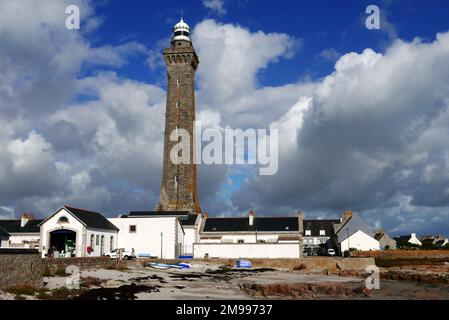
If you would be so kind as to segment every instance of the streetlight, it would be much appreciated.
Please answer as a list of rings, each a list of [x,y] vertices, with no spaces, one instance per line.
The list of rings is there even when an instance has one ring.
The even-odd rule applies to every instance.
[[[347,235],[348,245],[348,255],[349,257],[351,256],[350,245],[349,234],[349,230],[350,229],[346,228]]]
[[[160,254],[162,260],[163,258],[163,232],[160,233],[161,241],[161,256]]]

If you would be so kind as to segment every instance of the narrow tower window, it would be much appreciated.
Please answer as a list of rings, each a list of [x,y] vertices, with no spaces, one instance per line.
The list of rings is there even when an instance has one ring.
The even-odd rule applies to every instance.
[[[178,182],[178,176],[175,176],[174,181],[174,189],[177,190],[178,188],[178,184],[179,180]]]

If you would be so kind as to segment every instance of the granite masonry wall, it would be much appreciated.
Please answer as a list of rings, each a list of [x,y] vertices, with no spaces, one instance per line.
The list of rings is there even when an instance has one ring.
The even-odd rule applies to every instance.
[[[0,289],[3,289],[15,286],[27,285],[39,288],[43,285],[43,281],[42,276],[43,272],[40,254],[39,254],[37,250],[23,249],[0,249]]]
[[[116,266],[116,260],[103,257],[99,257],[95,258],[67,258],[61,259],[57,258],[49,259],[41,259],[42,262],[43,272],[46,276],[53,275],[58,271],[66,270],[67,267],[72,265],[78,267],[81,271],[89,269],[108,268],[112,268]]]

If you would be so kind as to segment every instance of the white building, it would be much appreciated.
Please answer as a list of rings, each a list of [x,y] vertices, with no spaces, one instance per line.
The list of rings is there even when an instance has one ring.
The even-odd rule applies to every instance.
[[[341,253],[354,249],[361,251],[375,251],[380,250],[380,244],[374,237],[374,233],[362,220],[358,213],[349,211],[345,211],[341,224],[334,225],[337,243],[339,245]]]
[[[234,218],[204,218],[200,232],[200,241],[194,244],[194,258],[200,259],[209,257],[210,258],[298,258],[302,256],[302,238],[299,230],[302,229],[302,216],[292,217],[255,217],[254,212],[251,211],[248,217]]]
[[[75,208],[64,206],[39,224],[40,228],[41,247],[40,248],[43,258],[49,253],[49,249],[56,255],[60,254],[64,252],[65,256],[86,257],[97,257],[102,256],[107,252],[117,247],[118,228],[104,217],[101,213]]]
[[[193,256],[193,247],[194,243],[198,243],[200,240],[199,232],[202,224],[203,218],[202,214],[189,214],[187,219],[181,218],[181,223],[183,227],[184,231],[184,241],[183,246],[182,255],[187,256]]]
[[[422,246],[422,243],[418,238],[416,234],[417,233],[412,233],[409,235],[405,235],[393,238],[396,242],[398,247],[402,247],[404,246],[411,245]]]
[[[185,234],[181,219],[189,220],[189,212],[154,212],[149,211],[145,212],[131,212],[127,215],[123,215],[116,218],[109,219],[109,221],[120,229],[118,236],[118,248],[134,249],[138,257],[152,257],[164,259],[175,259],[184,254],[184,240]],[[195,237],[193,234],[189,237]]]
[[[35,220],[33,214],[23,214],[20,220],[0,220],[0,229],[1,229],[8,234],[8,239],[4,234],[1,243],[1,247],[18,248],[39,248],[40,234],[40,230],[39,225],[43,220]]]

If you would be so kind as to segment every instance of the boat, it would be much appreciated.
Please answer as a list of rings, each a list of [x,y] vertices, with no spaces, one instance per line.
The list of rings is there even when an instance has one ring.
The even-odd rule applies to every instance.
[[[154,269],[165,270],[166,270],[170,268],[170,265],[159,263],[150,263],[146,266]]]

